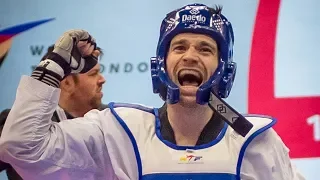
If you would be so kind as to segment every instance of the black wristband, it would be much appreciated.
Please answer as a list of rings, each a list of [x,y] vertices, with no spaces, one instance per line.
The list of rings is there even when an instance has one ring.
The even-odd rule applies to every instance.
[[[60,85],[60,83],[62,79],[58,74],[45,68],[46,67],[38,67],[40,66],[36,67],[34,71],[32,72],[31,77],[49,85],[58,88]]]

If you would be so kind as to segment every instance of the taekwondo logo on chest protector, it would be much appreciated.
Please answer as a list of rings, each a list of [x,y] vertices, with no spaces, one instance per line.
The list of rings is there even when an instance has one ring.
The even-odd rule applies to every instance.
[[[201,164],[205,163],[203,161],[203,156],[199,156],[191,154],[188,154],[181,156],[179,160],[178,164]]]

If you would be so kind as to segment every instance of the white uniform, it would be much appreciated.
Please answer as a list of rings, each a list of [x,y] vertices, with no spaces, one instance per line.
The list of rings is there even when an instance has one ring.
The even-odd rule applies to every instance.
[[[110,103],[110,108],[102,111],[92,110],[82,118],[78,118],[71,121],[63,121],[59,123],[52,123],[51,117],[58,104],[60,90],[49,86],[30,77],[24,76],[18,88],[16,100],[3,131],[0,146],[0,156],[3,161],[11,163],[16,170],[27,180],[55,180],[59,179],[86,180],[119,179],[124,180],[153,179],[198,180],[202,179],[227,180],[245,179],[256,180],[289,180],[304,179],[292,168],[288,154],[288,150],[282,142],[280,138],[271,127],[276,122],[268,117],[247,117],[255,126],[245,138],[237,134],[226,124],[216,139],[207,144],[191,147],[178,146],[164,140],[160,133],[160,122],[158,118],[158,110],[138,105],[118,104]]]

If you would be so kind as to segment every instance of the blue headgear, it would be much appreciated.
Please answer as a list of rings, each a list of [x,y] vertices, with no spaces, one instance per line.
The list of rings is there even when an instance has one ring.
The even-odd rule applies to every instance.
[[[171,40],[178,34],[186,32],[204,34],[213,38],[217,43],[219,51],[219,63],[217,69],[207,82],[206,82],[199,87],[196,96],[196,100],[198,104],[203,104],[208,103],[210,96],[210,92],[212,91],[219,95],[222,99],[228,97],[235,77],[236,69],[236,64],[233,60],[233,47],[234,39],[233,30],[230,22],[221,13],[221,8],[217,7],[216,9],[208,7],[202,4],[190,4],[173,11],[166,16],[161,25],[160,31],[160,35],[157,50],[157,56],[151,58],[151,73],[154,93],[159,93],[161,98],[168,103],[173,104],[179,101],[180,92],[178,87],[169,77],[166,71],[165,64],[165,60]]]

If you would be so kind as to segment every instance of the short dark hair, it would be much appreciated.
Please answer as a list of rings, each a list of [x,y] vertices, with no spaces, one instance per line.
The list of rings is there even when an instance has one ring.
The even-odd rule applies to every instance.
[[[100,50],[100,56],[101,58],[104,54],[103,50],[104,51],[102,48],[98,47],[96,48],[99,52]]]
[[[210,8],[211,13],[215,14],[219,14],[220,15],[222,11],[223,7],[222,5],[215,5],[215,6]]]
[[[70,75],[72,78],[75,84],[78,84],[79,81],[78,74],[70,74]]]

